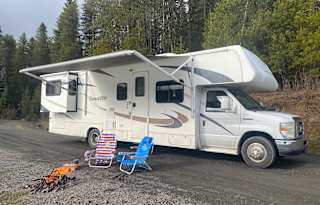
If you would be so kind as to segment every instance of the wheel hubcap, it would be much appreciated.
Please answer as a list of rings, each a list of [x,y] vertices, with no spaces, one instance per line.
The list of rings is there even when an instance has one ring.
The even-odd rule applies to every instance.
[[[98,134],[97,133],[93,133],[91,136],[91,143],[92,145],[96,145]]]
[[[258,143],[253,143],[249,145],[247,149],[247,154],[250,160],[254,161],[255,162],[259,162],[257,163],[264,161],[266,159],[267,153],[266,149],[262,144]]]

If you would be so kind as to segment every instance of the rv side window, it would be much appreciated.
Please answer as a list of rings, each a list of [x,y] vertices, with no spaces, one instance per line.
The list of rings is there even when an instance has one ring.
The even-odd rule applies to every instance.
[[[61,93],[61,83],[62,85],[61,81],[50,81],[50,85],[49,83],[46,83],[46,96],[59,96]]]
[[[77,92],[77,81],[76,80],[72,80],[70,81],[69,82],[69,89],[68,94],[72,96],[75,96]]]
[[[162,81],[156,83],[156,102],[159,103],[179,103],[183,102],[184,98],[184,86],[181,84],[174,81]]]
[[[144,77],[137,77],[135,80],[135,96],[140,97],[144,96],[145,94],[145,81]]]
[[[122,100],[127,100],[127,83],[120,83],[118,84],[117,85],[117,100],[121,101]]]
[[[227,95],[224,91],[209,91],[207,92],[206,107],[206,112],[219,112],[221,108],[221,100],[224,96],[228,96]]]

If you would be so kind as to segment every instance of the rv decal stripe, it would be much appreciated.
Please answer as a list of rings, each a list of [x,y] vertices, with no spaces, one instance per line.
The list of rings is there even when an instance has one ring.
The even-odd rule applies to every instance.
[[[163,113],[162,114],[167,116],[172,119],[173,123],[169,125],[155,125],[159,127],[172,128],[177,128],[181,127],[183,123],[181,121],[174,117],[170,115]]]
[[[229,133],[233,135],[233,133],[222,125],[216,121],[209,117],[201,113],[200,116],[206,119],[220,127]],[[188,110],[191,110],[191,108],[179,103],[176,104]]]
[[[174,117],[171,115],[163,113],[162,114],[170,118],[170,119],[153,118],[149,118],[149,123],[152,124],[156,125],[155,126],[171,128],[178,128],[188,121],[188,120],[187,116],[186,116],[181,113],[174,111],[177,115],[177,117]],[[148,118],[144,117],[134,116],[132,116],[132,120],[146,123],[148,119]],[[115,112],[115,115],[128,119],[131,119],[131,116],[128,114],[126,114]]]
[[[222,128],[229,133],[233,135],[234,134],[219,123],[211,118],[201,113],[200,116],[208,120],[213,123]]]

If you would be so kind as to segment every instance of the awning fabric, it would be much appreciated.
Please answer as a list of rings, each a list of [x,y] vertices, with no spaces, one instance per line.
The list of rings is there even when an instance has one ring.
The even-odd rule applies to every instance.
[[[112,67],[117,67],[139,63],[145,63],[150,65],[164,72],[166,71],[161,68],[161,63],[165,62],[166,65],[173,65],[178,67],[185,61],[190,57],[186,56],[158,56],[146,57],[136,51],[132,50],[126,50],[122,51],[90,57],[89,57],[57,63],[39,66],[27,68],[20,70],[20,73],[30,73],[34,75],[40,75],[54,73],[69,71],[86,71],[102,69],[106,69]]]

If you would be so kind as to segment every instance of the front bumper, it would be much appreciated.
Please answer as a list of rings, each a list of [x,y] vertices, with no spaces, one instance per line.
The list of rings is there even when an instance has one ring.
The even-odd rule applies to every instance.
[[[305,152],[307,148],[307,141],[303,138],[299,139],[293,140],[275,140],[276,145],[280,156],[297,155]]]

